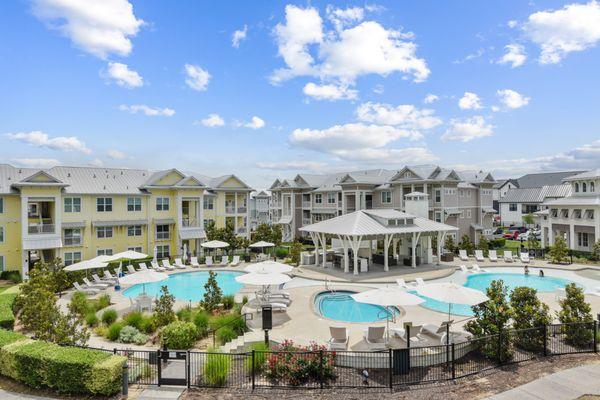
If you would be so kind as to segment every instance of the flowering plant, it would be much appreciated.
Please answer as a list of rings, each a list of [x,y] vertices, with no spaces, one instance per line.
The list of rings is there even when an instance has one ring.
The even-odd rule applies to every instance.
[[[293,386],[299,386],[311,382],[321,382],[326,383],[336,379],[334,361],[336,356],[335,352],[327,351],[326,347],[313,342],[306,346],[295,345],[292,340],[285,340],[275,348],[273,353],[268,356],[266,366],[265,373],[267,377],[275,381],[284,382]]]

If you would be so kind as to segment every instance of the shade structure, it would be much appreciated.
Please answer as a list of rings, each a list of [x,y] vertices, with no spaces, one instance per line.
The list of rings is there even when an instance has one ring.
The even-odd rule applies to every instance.
[[[211,241],[205,242],[201,244],[202,247],[207,248],[213,249],[224,248],[229,247],[229,244],[225,242],[217,240],[213,240]]]
[[[65,267],[64,270],[70,272],[75,271],[79,271],[93,269],[104,268],[108,265],[108,261],[99,260],[97,256],[96,258],[75,263]]]
[[[265,261],[249,265],[244,270],[251,273],[279,273],[281,274],[289,272],[293,270],[293,267],[287,264],[281,263],[274,261]]]
[[[448,321],[450,318],[451,308],[452,304],[462,304],[472,306],[482,303],[488,300],[488,298],[483,292],[450,282],[440,282],[436,283],[431,283],[417,286],[416,290],[418,294],[435,300],[448,303]]]
[[[187,244],[184,243],[183,246],[182,255],[182,259],[184,263],[187,261],[187,253],[188,251]]]
[[[237,282],[249,285],[255,286],[259,286],[280,285],[288,282],[292,279],[287,275],[279,273],[254,272],[242,275],[235,278]]]
[[[159,282],[168,279],[168,275],[163,273],[158,272],[151,270],[143,270],[119,278],[119,284],[124,285],[131,285],[142,284],[144,285],[147,283]],[[144,293],[145,291],[145,286],[144,287]]]
[[[114,254],[112,256],[108,256],[111,258],[111,261],[114,261],[122,259],[131,260],[142,259],[150,257],[146,254],[139,252],[137,252],[132,250],[128,250],[126,251]]]
[[[268,242],[264,241],[260,241],[250,245],[249,247],[253,248],[257,248],[274,247],[275,245],[275,244]]]

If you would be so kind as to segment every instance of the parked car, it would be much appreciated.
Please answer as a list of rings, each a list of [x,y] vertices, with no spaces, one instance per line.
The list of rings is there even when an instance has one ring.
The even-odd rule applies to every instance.
[[[529,240],[531,236],[536,238],[534,239],[541,240],[541,231],[539,230],[531,229],[526,232],[521,234],[518,238],[522,238],[524,240]]]
[[[493,239],[498,239],[503,237],[504,233],[504,230],[501,228],[497,228],[493,231],[492,236]]]
[[[509,231],[510,232],[505,233],[502,238],[514,240],[518,240],[520,233],[518,230]]]

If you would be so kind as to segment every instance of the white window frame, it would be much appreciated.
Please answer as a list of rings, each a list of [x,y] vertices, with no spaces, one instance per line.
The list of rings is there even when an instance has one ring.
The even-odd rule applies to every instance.
[[[170,245],[158,245],[156,246],[157,250],[157,259],[161,259],[170,257]],[[166,249],[166,253],[165,255],[165,251]]]
[[[6,234],[4,226],[0,225],[0,243],[4,243]]]
[[[212,198],[205,198],[203,204],[203,209],[206,210],[213,210],[214,208],[214,198],[210,197]]]
[[[517,203],[509,203],[509,211],[512,212],[516,212],[518,210]],[[514,210],[513,208],[514,205]]]
[[[113,210],[113,201],[112,197],[98,197],[96,200],[96,208],[97,212],[112,212]]]
[[[129,251],[133,251],[141,253],[143,253],[143,246],[131,246],[126,249]]]
[[[322,204],[322,195],[321,193],[317,193],[316,195],[315,193],[315,204]]]
[[[441,203],[442,195],[442,191],[440,188],[436,188],[434,191],[434,199],[435,203]],[[439,197],[439,201],[438,199]]]
[[[466,193],[466,197],[471,197],[471,190],[468,190],[467,188]]]
[[[579,247],[589,248],[589,236],[587,232],[577,232],[578,246]]]
[[[111,226],[106,226],[104,227],[97,227],[96,230],[96,237],[99,239],[112,238],[114,234],[113,227]]]
[[[142,211],[142,201],[141,197],[127,197],[127,211],[130,212],[138,212]]]
[[[391,204],[392,202],[392,192],[390,191],[382,191],[380,197],[382,205],[383,204]]]
[[[82,235],[82,229],[80,228],[65,228],[63,231],[64,245],[67,246],[80,246],[83,244]],[[67,243],[67,239],[77,239],[75,238],[79,238],[79,242],[77,243]],[[71,231],[71,235],[67,237],[67,231]]]
[[[156,200],[156,211],[169,211],[170,207],[170,198],[168,197],[157,197]]]
[[[464,210],[460,210],[459,217],[460,219],[464,219]]]
[[[64,258],[63,262],[65,267],[72,264],[79,262],[82,260],[82,255],[81,251],[75,251],[73,252],[65,252],[64,254]]]
[[[156,240],[170,240],[170,228],[169,224],[160,224],[155,226],[155,234]],[[162,230],[159,233],[159,227],[166,227],[164,226],[168,227],[166,231]]]
[[[469,210],[466,210],[466,218],[469,219],[473,216],[472,215],[470,208]]]
[[[111,248],[104,248],[100,249],[101,248],[97,249],[97,256],[103,255],[107,255],[112,256],[113,254],[113,249]]]
[[[442,223],[442,212],[440,211],[435,211],[434,214],[434,221],[441,223]]]
[[[327,196],[327,203],[330,204],[335,204],[336,202],[336,198],[335,193],[328,193]]]
[[[214,220],[209,218],[210,219],[204,219],[203,224],[204,224],[204,228],[208,228],[206,227],[212,222],[214,222]]]
[[[464,191],[463,189],[459,189],[459,197],[464,197]]]
[[[82,201],[81,197],[65,197],[64,200],[64,212],[67,213],[80,213],[81,211],[81,205]],[[76,204],[76,199],[77,201],[78,204]]]
[[[130,237],[137,237],[142,236],[142,226],[140,225],[129,225],[131,226],[127,226],[127,236]]]

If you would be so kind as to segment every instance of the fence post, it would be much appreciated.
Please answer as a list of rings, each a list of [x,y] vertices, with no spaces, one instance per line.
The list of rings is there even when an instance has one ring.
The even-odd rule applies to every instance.
[[[454,341],[451,345],[452,363],[452,378],[453,382],[456,378],[455,361],[455,345]]]
[[[113,354],[116,355],[117,353],[117,348],[113,348]]]
[[[593,325],[593,337],[594,353],[598,353],[597,344],[598,324],[599,323],[595,320],[594,320]]]
[[[255,349],[252,349],[251,358],[251,377],[252,387],[252,391],[254,391],[255,387]]]
[[[129,375],[128,370],[128,364],[126,361],[123,366],[122,373],[122,395],[126,397],[128,396]]]
[[[547,357],[548,351],[547,353],[548,341],[548,325],[545,324],[543,327],[543,336],[544,334],[543,341],[543,356],[546,357]]]
[[[323,389],[324,387],[324,381],[323,360],[324,362],[323,355],[324,354],[323,350],[319,350],[319,379],[320,389]]]
[[[159,348],[157,351],[157,376],[158,380],[157,385],[159,388],[161,385],[162,365],[161,355],[161,351]]]
[[[186,374],[187,388],[189,389],[191,386],[191,369],[190,364],[191,366],[190,357],[190,352],[191,351],[187,350],[186,359]]]
[[[498,365],[501,365],[502,363],[501,350],[502,344],[502,340],[501,335],[502,337],[502,332],[503,331],[499,330],[497,344],[497,359]]]
[[[391,348],[389,348],[388,351],[388,356],[389,380],[389,387],[391,392],[393,392],[393,353]]]

